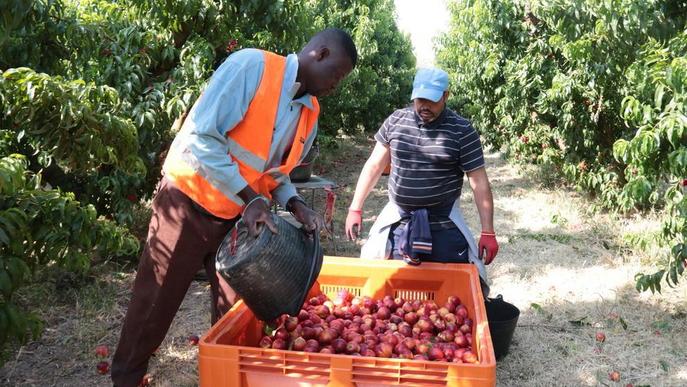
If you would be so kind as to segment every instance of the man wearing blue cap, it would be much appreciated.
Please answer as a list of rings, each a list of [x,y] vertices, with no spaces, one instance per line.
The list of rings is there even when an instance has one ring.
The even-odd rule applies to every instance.
[[[364,201],[386,167],[391,165],[388,187],[390,200],[373,225],[368,240],[362,248],[361,257],[366,258],[402,259],[411,264],[418,264],[423,261],[444,262],[471,262],[477,265],[482,278],[486,281],[485,264],[490,264],[498,252],[493,223],[493,201],[479,136],[469,121],[445,107],[448,96],[448,76],[445,71],[435,68],[418,69],[414,80],[411,106],[396,111],[387,118],[375,136],[377,143],[361,172],[346,221],[346,232],[349,239],[356,239],[362,230],[362,209]],[[480,240],[476,243],[461,214],[459,203],[464,174],[466,174],[472,188],[482,227]]]

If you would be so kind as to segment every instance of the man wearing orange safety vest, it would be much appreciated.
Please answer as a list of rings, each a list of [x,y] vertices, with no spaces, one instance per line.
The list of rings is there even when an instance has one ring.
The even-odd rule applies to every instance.
[[[219,244],[240,217],[244,221],[250,234],[257,236],[260,223],[276,232],[270,213],[270,202],[274,200],[293,213],[295,218],[311,231],[323,226],[322,218],[306,206],[289,179],[289,172],[301,162],[316,137],[319,105],[316,97],[330,94],[357,63],[356,47],[348,34],[340,29],[326,29],[315,35],[299,53],[285,57],[255,49],[245,49],[232,54],[214,73],[202,95],[194,105],[172,145],[163,167],[164,174],[154,199],[147,241],[140,260],[131,298],[112,366],[112,376],[115,386],[137,386],[144,378],[150,357],[162,342],[196,272],[204,266],[211,286],[211,314],[213,324],[230,308],[236,294],[215,270],[214,257]]]

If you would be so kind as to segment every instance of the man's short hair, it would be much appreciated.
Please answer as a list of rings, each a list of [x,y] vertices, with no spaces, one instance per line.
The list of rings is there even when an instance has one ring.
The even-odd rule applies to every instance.
[[[345,50],[354,68],[356,66],[358,57],[357,49],[350,35],[344,30],[337,28],[328,28],[321,31],[314,36],[313,39],[321,39],[326,42],[332,42],[338,45]]]

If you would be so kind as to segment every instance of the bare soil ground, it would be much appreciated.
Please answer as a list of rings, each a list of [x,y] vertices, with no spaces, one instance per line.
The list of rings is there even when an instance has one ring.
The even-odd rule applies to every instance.
[[[687,283],[673,289],[666,287],[661,295],[636,292],[633,276],[646,268],[643,254],[627,248],[622,238],[629,234],[656,231],[660,224],[652,214],[626,218],[590,211],[591,202],[574,191],[564,188],[543,188],[537,179],[538,169],[523,170],[505,163],[497,152],[488,154],[488,170],[495,197],[495,223],[501,250],[494,263],[488,267],[493,295],[499,294],[522,310],[509,355],[497,364],[497,385],[502,386],[623,386],[627,385],[686,386],[687,380]],[[24,303],[45,307],[37,312],[45,321],[45,332],[40,339],[11,351],[11,357],[0,370],[0,386],[110,386],[109,377],[96,374],[94,349],[97,344],[107,344],[114,351],[134,275],[131,265],[99,264],[87,279],[72,279],[67,275],[47,276],[41,285],[33,286],[20,294]],[[197,386],[197,347],[188,344],[187,336],[201,334],[209,328],[208,287],[206,282],[194,282],[165,340],[149,366],[154,386]],[[350,140],[334,153],[322,155],[315,172],[338,182],[335,224],[336,256],[358,256],[360,242],[345,241],[343,225],[358,174],[373,145],[371,141]],[[386,200],[385,178],[367,200],[364,213],[365,227],[369,228]],[[462,199],[464,214],[473,231],[479,231],[479,222],[467,182]],[[325,254],[334,255],[334,243],[324,240]],[[610,371],[618,371],[622,377],[618,383],[609,379]],[[594,338],[597,331],[605,332],[606,342],[598,343]],[[323,193],[317,193],[316,208],[323,208]]]

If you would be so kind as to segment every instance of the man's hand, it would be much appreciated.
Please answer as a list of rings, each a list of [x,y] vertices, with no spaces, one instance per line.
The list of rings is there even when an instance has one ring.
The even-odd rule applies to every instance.
[[[302,200],[291,200],[289,207],[294,217],[298,222],[302,224],[304,229],[309,232],[313,232],[316,230],[322,230],[324,227],[324,220],[322,216],[308,207]]]
[[[260,196],[256,196],[255,198],[248,202],[247,206],[243,209],[242,219],[248,228],[249,236],[256,237],[260,234],[259,224],[262,223],[270,229],[273,233],[277,234],[278,232],[276,225],[273,220],[269,205],[264,197]]]
[[[491,233],[482,231],[478,245],[479,257],[481,260],[484,256],[484,262],[487,266],[491,263],[497,254],[499,249],[498,243],[495,236],[495,233],[491,232]]]
[[[345,225],[346,235],[349,240],[355,240],[362,231],[362,210],[349,209]]]

